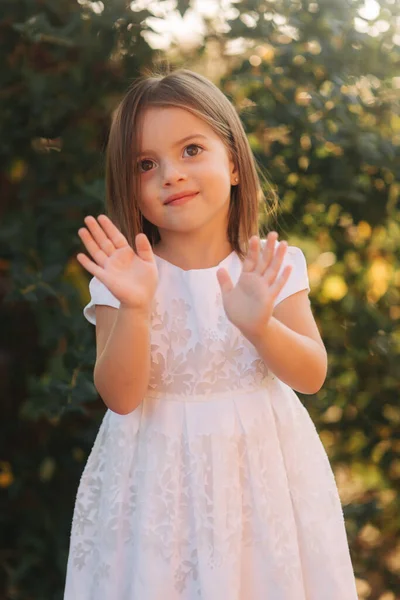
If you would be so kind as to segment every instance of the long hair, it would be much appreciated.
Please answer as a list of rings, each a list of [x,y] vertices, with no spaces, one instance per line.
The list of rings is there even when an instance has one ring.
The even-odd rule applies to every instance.
[[[143,75],[134,80],[114,112],[108,140],[106,156],[106,197],[107,211],[111,219],[125,236],[135,250],[135,236],[142,231],[146,234],[153,248],[160,240],[158,228],[146,219],[139,208],[140,188],[140,178],[137,165],[139,152],[138,141],[140,137],[140,117],[148,107],[178,107],[188,111],[208,124],[223,142],[238,172],[239,184],[231,187],[227,237],[233,249],[243,258],[248,248],[248,241],[251,236],[259,233],[259,213],[265,202],[257,172],[258,167],[250,147],[241,121],[234,107],[220,89],[205,77],[187,69],[179,69],[166,74],[152,73]]]

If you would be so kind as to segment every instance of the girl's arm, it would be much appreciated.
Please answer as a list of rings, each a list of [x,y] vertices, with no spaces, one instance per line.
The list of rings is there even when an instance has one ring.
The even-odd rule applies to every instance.
[[[94,372],[94,384],[101,397],[109,409],[121,415],[128,414],[137,408],[145,395],[148,386],[150,374],[150,313],[141,309],[131,308],[121,306],[118,310],[107,306],[96,305],[96,322],[97,356]]]
[[[229,319],[255,347],[269,369],[282,381],[294,390],[307,394],[314,394],[322,387],[327,373],[327,353],[312,313],[308,293],[310,289],[305,258],[301,250],[291,246],[286,257],[288,246],[286,241],[282,241],[277,246],[278,232],[271,231],[260,249],[260,239],[255,235],[250,238],[248,251],[244,261],[241,274],[235,286],[226,269],[221,268],[216,273],[220,285],[225,311]]]
[[[150,242],[144,233],[136,234],[136,253],[123,234],[106,215],[100,215],[97,219],[89,214],[85,219],[86,227],[80,228],[78,232],[91,258],[83,253],[78,253],[77,258],[82,265],[93,277],[89,285],[91,293],[91,302],[84,308],[84,314],[89,321],[96,324],[96,336],[97,356],[94,371],[94,384],[106,405],[113,411],[120,414],[127,414],[133,411],[141,402],[147,390],[150,374],[150,329],[152,301],[158,284],[158,270]],[[92,313],[91,306],[95,305],[95,319]]]
[[[269,369],[282,381],[294,390],[304,394],[316,394],[325,382],[327,371],[327,353],[312,313],[307,291],[300,291],[281,301],[275,308],[272,316],[264,329],[250,340],[253,344]]]

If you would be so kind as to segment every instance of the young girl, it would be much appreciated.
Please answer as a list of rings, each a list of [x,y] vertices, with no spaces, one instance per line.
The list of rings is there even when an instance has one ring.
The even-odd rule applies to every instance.
[[[205,78],[184,68],[163,76],[143,76],[134,82],[114,114],[107,154],[108,216],[87,217],[79,234],[91,258],[79,253],[78,260],[93,277],[90,282],[91,299],[83,314],[96,328],[97,356],[93,378],[97,389],[108,408],[79,485],[73,521],[64,600],[355,600],[357,596],[340,501],[331,467],[314,425],[295,392],[314,394],[324,385],[328,357],[309,306],[307,266],[301,249],[281,241],[273,230],[262,242],[257,235],[260,191],[255,162],[238,115],[224,94]]]

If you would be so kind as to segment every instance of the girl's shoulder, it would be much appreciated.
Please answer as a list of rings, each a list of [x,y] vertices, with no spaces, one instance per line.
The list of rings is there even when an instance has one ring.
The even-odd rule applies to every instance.
[[[84,307],[83,312],[84,316],[91,324],[96,325],[96,320],[95,305],[107,305],[115,308],[119,308],[120,302],[103,283],[93,276],[89,282],[90,302]]]
[[[275,300],[274,306],[275,306],[284,299],[299,291],[305,290],[309,293],[311,291],[308,273],[306,258],[302,250],[298,247],[294,245],[288,245],[287,249],[278,273],[276,277],[279,277],[282,271],[287,265],[291,265],[292,269],[289,276],[280,292]],[[278,240],[275,245],[275,249],[280,245]]]
[[[285,259],[292,258],[292,259],[298,257],[301,261],[301,256],[305,261],[305,257],[303,251],[298,247],[294,245],[290,245],[288,244],[284,260],[285,262]],[[266,239],[261,239],[261,246],[262,250],[264,248],[267,241]],[[278,248],[282,240],[276,240],[275,245],[275,250]]]

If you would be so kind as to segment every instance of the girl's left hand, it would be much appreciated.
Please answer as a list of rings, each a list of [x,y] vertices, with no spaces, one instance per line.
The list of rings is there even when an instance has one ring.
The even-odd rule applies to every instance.
[[[288,244],[282,240],[275,252],[275,244],[279,234],[273,231],[268,234],[264,248],[261,252],[259,236],[250,237],[248,252],[244,260],[241,274],[235,287],[226,269],[222,268],[217,271],[217,278],[221,289],[224,308],[228,318],[247,338],[251,339],[260,334],[268,323],[272,315],[275,300],[288,278],[292,270],[291,264],[283,269],[281,276],[277,278]]]

